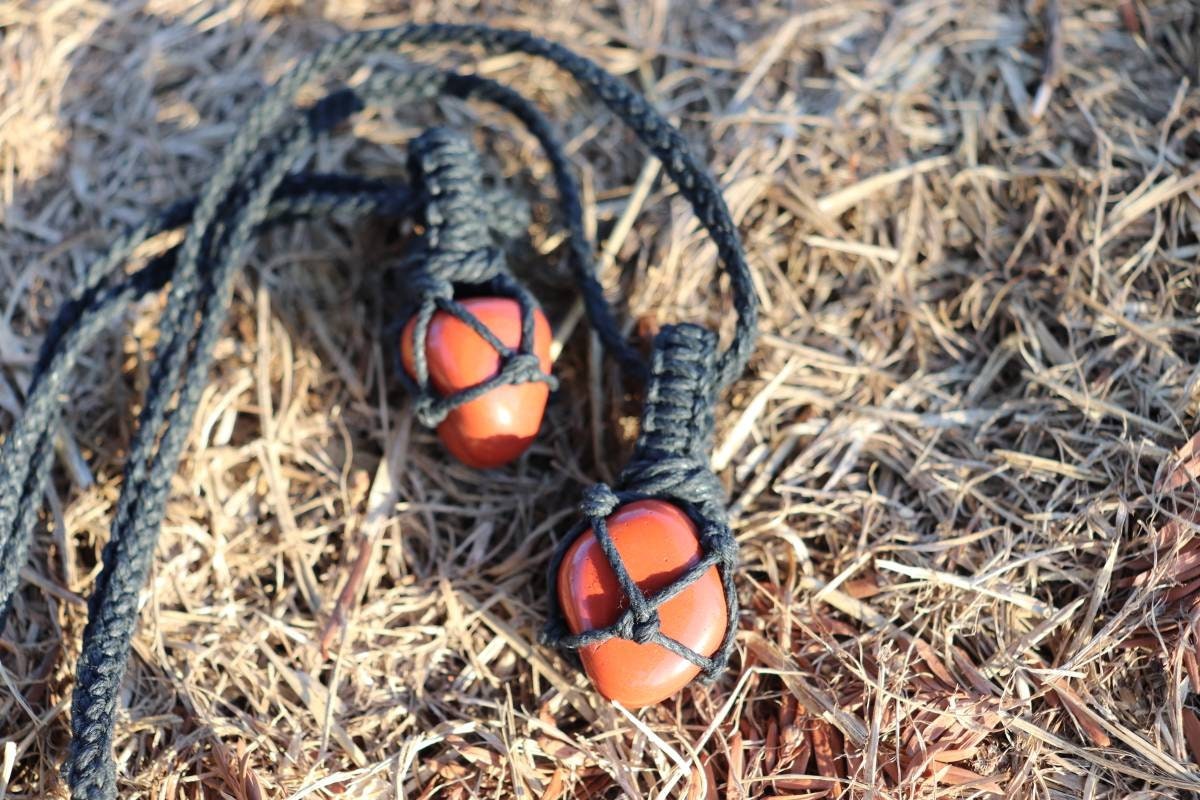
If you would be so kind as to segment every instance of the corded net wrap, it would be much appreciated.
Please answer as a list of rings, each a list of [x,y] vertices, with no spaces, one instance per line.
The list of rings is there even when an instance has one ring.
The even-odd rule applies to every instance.
[[[714,402],[719,383],[716,334],[693,324],[665,325],[654,340],[639,433],[632,458],[619,477],[616,490],[600,483],[588,489],[579,508],[583,517],[559,544],[549,570],[550,594],[553,613],[540,638],[544,644],[572,651],[616,638],[659,645],[699,666],[707,680],[714,680],[726,667],[736,636],[738,607],[734,577],[739,549],[729,529],[723,488],[709,466],[709,449],[714,427]],[[607,529],[606,518],[623,504],[644,499],[662,499],[682,507],[698,526],[702,554],[700,560],[666,587],[647,597],[629,575]],[[608,626],[571,635],[557,600],[557,571],[568,549],[587,529],[591,529],[628,602],[620,617]],[[659,628],[658,608],[700,579],[714,565],[720,574],[727,614],[724,638],[715,652],[706,656],[665,635]]]
[[[720,487],[706,465],[714,395],[739,377],[754,346],[757,313],[753,284],[733,221],[716,182],[690,152],[682,135],[639,94],[586,58],[531,34],[482,25],[412,25],[354,33],[327,45],[296,64],[249,114],[196,198],[174,205],[114,240],[107,253],[90,266],[73,298],[63,306],[48,333],[24,398],[24,410],[0,444],[0,633],[20,583],[52,470],[55,434],[67,407],[71,375],[84,354],[138,299],[168,287],[142,409],[127,454],[122,485],[88,609],[72,699],[70,752],[63,769],[73,800],[113,800],[119,792],[113,742],[123,680],[137,622],[140,593],[147,582],[174,475],[182,457],[232,299],[235,277],[264,229],[307,218],[420,215],[424,228],[414,256],[400,265],[411,278],[417,406],[422,422],[435,426],[450,410],[498,384],[551,380],[540,372],[530,350],[535,301],[508,272],[497,239],[512,238],[523,226],[510,200],[491,197],[480,183],[479,159],[464,136],[437,129],[415,141],[410,154],[414,187],[354,176],[304,172],[301,165],[315,143],[367,105],[403,105],[445,96],[491,103],[513,116],[538,142],[551,168],[566,236],[567,258],[589,319],[606,350],[632,378],[649,378],[642,437],[617,492],[597,488],[584,508],[599,531],[614,501],[643,496],[672,498],[690,513],[703,534],[704,562],[720,567],[731,617],[723,645],[702,667],[713,676],[728,657],[734,631],[733,544],[725,524]],[[414,64],[401,69],[382,64],[353,89],[342,88],[304,109],[296,101],[305,85],[345,73],[372,56],[414,46],[452,43],[477,46],[487,53],[519,53],[553,62],[614,114],[661,164],[715,245],[719,265],[728,278],[736,317],[732,341],[718,353],[714,334],[687,324],[663,330],[649,366],[623,335],[596,276],[593,244],[585,232],[580,192],[564,149],[542,112],[514,91],[487,79]],[[461,318],[497,349],[503,366],[495,379],[446,398],[431,396],[423,341],[430,320],[439,308]],[[524,320],[521,346],[506,349],[454,301],[459,286],[511,297],[520,304]],[[122,268],[144,242],[182,228],[180,243],[131,275]],[[619,632],[649,641],[657,635],[651,597]]]
[[[557,379],[541,370],[534,348],[534,314],[539,308],[537,301],[508,271],[504,251],[495,241],[496,237],[509,238],[525,227],[524,214],[511,213],[524,208],[505,194],[484,192],[482,160],[463,133],[445,128],[434,128],[418,137],[410,147],[409,167],[425,230],[413,253],[403,264],[410,290],[410,309],[400,319],[416,318],[413,333],[414,377],[402,369],[397,372],[416,397],[415,413],[424,426],[435,427],[455,408],[473,400],[497,386],[539,381],[556,390]],[[439,309],[459,319],[491,346],[500,357],[500,369],[490,379],[444,397],[431,387],[425,343],[433,316]],[[485,288],[489,295],[512,298],[519,306],[521,318],[521,341],[516,351],[506,346],[464,306],[455,300],[455,285]]]

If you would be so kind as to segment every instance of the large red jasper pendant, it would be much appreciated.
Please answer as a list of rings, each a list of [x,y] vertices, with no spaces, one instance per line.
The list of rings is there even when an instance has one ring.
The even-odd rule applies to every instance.
[[[703,558],[697,527],[684,512],[672,504],[657,500],[641,500],[622,506],[606,519],[607,529],[630,576],[648,597],[668,586]],[[641,644],[621,638],[613,638],[578,650],[585,669],[599,693],[632,709],[657,703],[671,696],[698,674],[700,667],[655,643]],[[570,630],[575,634],[612,625],[629,605],[591,528],[583,533],[566,552],[557,574],[557,598]],[[718,570],[714,565],[694,583],[658,608],[660,631],[702,655],[711,657],[725,636],[727,607]]]
[[[540,427],[549,394],[549,385],[540,381],[497,387],[451,411],[436,429],[446,448],[463,463],[476,468],[498,467],[515,460],[531,445]],[[500,370],[500,356],[490,344],[467,324],[452,314],[439,310],[433,315],[426,338],[426,352],[429,377],[434,390],[444,396],[469,388],[494,376]],[[522,321],[520,304],[509,298],[488,297],[463,300],[459,303],[506,346],[515,349],[520,345]],[[551,332],[548,322],[540,309],[534,309],[534,351],[543,372],[549,375]],[[401,339],[402,361],[410,376],[415,376],[413,357],[414,318],[405,325]]]

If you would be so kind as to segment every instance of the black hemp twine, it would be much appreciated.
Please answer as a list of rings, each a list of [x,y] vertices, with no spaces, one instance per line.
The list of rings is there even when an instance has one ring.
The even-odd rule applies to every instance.
[[[728,658],[737,624],[732,576],[737,551],[726,525],[723,492],[707,465],[715,395],[741,373],[753,347],[757,312],[751,279],[734,225],[716,183],[691,154],[681,134],[634,91],[587,59],[530,34],[475,25],[411,25],[348,35],[301,60],[251,112],[196,199],[177,204],[117,238],[57,315],[44,342],[25,397],[25,409],[0,446],[0,632],[6,620],[42,506],[73,369],[87,349],[140,298],[169,286],[143,409],[128,454],[122,488],[89,609],[73,694],[71,748],[63,771],[74,800],[112,800],[118,792],[111,749],[118,697],[137,616],[138,595],[148,575],[169,491],[229,308],[234,277],[260,232],[277,224],[330,216],[420,217],[426,228],[414,257],[400,265],[409,279],[411,309],[426,319],[438,307],[460,316],[501,354],[502,372],[486,385],[545,379],[530,354],[530,315],[537,304],[505,269],[501,245],[524,225],[505,199],[486,194],[479,183],[478,158],[459,136],[440,129],[423,134],[411,147],[412,187],[356,177],[296,171],[315,141],[368,105],[402,104],[448,96],[493,103],[514,116],[539,142],[552,170],[567,234],[569,261],[591,323],[607,350],[631,377],[646,380],[646,403],[637,448],[615,491],[599,485],[588,491],[574,536],[590,525],[605,544],[604,518],[617,504],[639,497],[665,498],[682,506],[702,531],[703,560],[670,587],[647,599],[629,580],[609,540],[605,551],[630,601],[630,612],[606,630],[566,637],[557,608],[542,638],[548,643],[572,649],[613,636],[658,643],[696,662],[711,678]],[[718,352],[715,334],[689,324],[665,327],[656,339],[649,366],[625,339],[596,278],[592,243],[584,232],[580,194],[562,145],[544,116],[520,95],[493,81],[416,64],[401,70],[380,66],[358,86],[337,90],[306,109],[294,105],[301,87],[405,45],[476,44],[487,53],[522,53],[552,61],[610,109],[659,160],[712,239],[729,282],[737,318],[731,345]],[[725,640],[710,658],[688,651],[658,632],[655,609],[714,564],[720,569],[729,612]],[[516,350],[504,348],[454,303],[455,287],[484,288],[516,299],[523,312],[523,340]],[[412,382],[422,423],[433,424],[476,389],[441,399],[430,394],[426,369],[416,358],[418,374]],[[166,231],[185,228],[182,242],[131,275],[120,269],[141,244]]]

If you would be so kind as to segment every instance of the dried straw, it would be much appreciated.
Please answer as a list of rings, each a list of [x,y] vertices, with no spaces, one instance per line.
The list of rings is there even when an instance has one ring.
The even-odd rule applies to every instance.
[[[375,109],[310,156],[315,168],[400,175],[406,140],[439,118],[477,130],[498,171],[536,206],[528,273],[560,330],[562,391],[533,453],[514,469],[481,475],[449,462],[430,433],[411,424],[391,370],[389,278],[374,268],[403,245],[380,225],[313,224],[270,235],[246,273],[174,495],[125,688],[117,744],[124,798],[485,797],[1105,798],[1191,796],[1199,791],[1196,463],[1187,443],[1198,411],[1200,204],[1200,12],[1188,0],[842,3],[492,2],[339,3],[28,0],[0,5],[0,429],[17,413],[32,359],[54,311],[117,229],[198,188],[251,104],[297,57],[344,30],[418,20],[477,20],[538,30],[622,74],[681,124],[720,178],[743,232],[764,308],[764,338],[746,380],[726,397],[716,446],[744,555],[742,634],[728,679],[633,715],[602,702],[564,659],[533,644],[545,611],[541,569],[584,483],[609,476],[628,448],[636,404],[574,315],[544,162],[501,115],[448,102],[431,109]],[[62,468],[13,619],[0,640],[0,798],[58,797],[75,653],[153,343],[157,298],[99,343],[79,374],[61,441]],[[549,67],[494,57],[478,70],[522,89],[555,115],[576,157],[613,295],[624,303],[631,333],[674,318],[721,324],[729,309],[697,225],[637,147]]]

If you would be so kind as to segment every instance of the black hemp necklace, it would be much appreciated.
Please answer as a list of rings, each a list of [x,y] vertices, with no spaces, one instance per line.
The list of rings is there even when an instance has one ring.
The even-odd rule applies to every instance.
[[[25,410],[0,447],[0,631],[4,625],[41,509],[70,375],[80,356],[135,300],[169,285],[156,354],[96,586],[90,599],[72,706],[72,742],[64,773],[75,800],[109,800],[116,797],[116,773],[111,751],[117,699],[136,622],[138,593],[146,581],[170,488],[212,361],[212,352],[229,310],[233,278],[260,232],[279,223],[329,216],[416,217],[426,226],[413,254],[401,266],[415,324],[414,375],[399,374],[414,396],[420,422],[435,426],[453,409],[500,385],[555,380],[539,370],[532,351],[534,298],[509,272],[497,241],[517,234],[520,224],[482,186],[478,158],[463,135],[440,128],[428,131],[410,145],[410,186],[351,176],[291,171],[313,143],[367,105],[397,104],[446,96],[490,102],[510,113],[538,140],[552,168],[568,239],[569,261],[589,319],[605,347],[629,377],[645,382],[641,427],[632,458],[614,488],[598,484],[585,492],[580,521],[561,540],[550,569],[550,618],[540,638],[545,645],[574,650],[616,637],[660,645],[697,665],[710,680],[723,669],[732,650],[738,613],[733,578],[738,551],[728,528],[723,490],[708,466],[716,395],[740,375],[753,348],[757,311],[753,286],[734,224],[715,181],[690,153],[682,135],[637,93],[589,60],[531,34],[476,25],[411,25],[348,35],[299,62],[250,114],[197,199],[176,204],[117,239],[56,317],[45,339],[27,393]],[[692,324],[665,325],[653,342],[649,363],[622,336],[596,277],[592,243],[584,233],[581,196],[562,147],[544,115],[516,92],[487,79],[414,64],[401,71],[381,67],[354,89],[340,89],[305,109],[294,105],[299,89],[315,79],[342,72],[367,56],[412,45],[476,45],[489,53],[523,53],[556,63],[613,112],[659,160],[716,245],[720,266],[728,276],[737,318],[732,344],[720,351],[715,332]],[[647,597],[629,576],[604,521],[622,503],[649,498],[666,500],[684,509],[699,531],[702,558],[670,585]],[[571,635],[555,597],[555,576],[566,549],[587,529],[592,529],[626,599],[620,617],[607,627]],[[435,311],[451,313],[497,349],[502,368],[486,382],[443,397],[431,388],[423,344]],[[699,654],[659,630],[658,608],[716,567],[728,613],[723,639],[712,655]],[[522,323],[521,346],[508,349],[454,298],[458,289],[482,286],[519,304]],[[131,276],[119,268],[140,244],[164,232],[184,227],[182,242]]]

